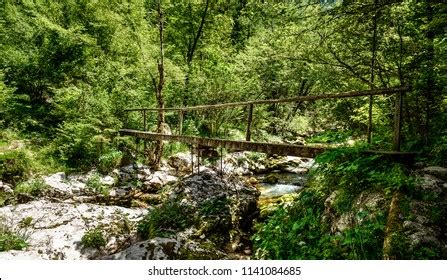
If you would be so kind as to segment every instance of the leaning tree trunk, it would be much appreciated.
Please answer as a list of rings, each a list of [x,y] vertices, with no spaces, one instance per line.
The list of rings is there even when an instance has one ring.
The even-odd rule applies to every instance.
[[[163,95],[164,77],[164,60],[163,37],[163,28],[164,30],[163,21],[163,13],[161,7],[161,0],[159,0],[158,5],[158,16],[159,38],[159,43],[160,57],[158,61],[158,82],[153,79],[154,86],[156,90],[156,95],[157,105],[160,110],[158,112],[157,133],[163,133],[164,127],[165,117],[163,109],[164,109],[164,99]],[[159,169],[161,159],[163,151],[163,141],[157,141],[155,146],[154,155],[154,159],[152,164],[155,169]]]
[[[387,221],[385,228],[385,233],[383,247],[383,259],[388,260],[397,258],[394,248],[395,238],[402,226],[400,217],[401,213],[400,206],[400,202],[402,198],[402,194],[397,190],[392,197],[389,209]]]

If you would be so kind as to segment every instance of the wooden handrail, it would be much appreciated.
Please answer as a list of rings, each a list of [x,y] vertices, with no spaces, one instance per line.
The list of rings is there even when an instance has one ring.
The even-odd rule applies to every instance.
[[[279,99],[259,100],[228,103],[207,105],[202,105],[186,107],[178,107],[156,108],[138,108],[126,109],[123,111],[182,111],[180,112],[199,110],[218,109],[230,107],[235,107],[262,104],[270,104],[287,103],[301,101],[310,101],[330,99],[352,98],[357,97],[379,95],[387,95],[405,92],[411,88],[407,86],[402,86],[404,87],[399,87],[383,89],[379,89],[360,91],[353,91],[340,93],[309,96],[299,96],[287,98]]]

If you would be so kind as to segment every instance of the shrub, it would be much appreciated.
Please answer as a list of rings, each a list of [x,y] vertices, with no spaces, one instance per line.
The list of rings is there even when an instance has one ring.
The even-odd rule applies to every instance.
[[[20,183],[20,184],[16,186],[15,190],[15,193],[20,193],[29,194],[33,196],[38,196],[42,194],[45,190],[47,186],[43,179],[39,178],[40,179],[34,179],[27,182]]]
[[[25,152],[21,150],[8,150],[0,153],[0,180],[8,183],[15,184],[26,179],[28,175],[28,172],[30,163]]]
[[[99,159],[98,165],[97,166],[100,173],[106,174],[110,172],[115,168],[118,167],[121,161],[123,154],[119,151],[113,150],[100,156]]]
[[[98,228],[94,229],[86,232],[82,238],[81,239],[81,244],[86,248],[94,248],[99,249],[107,244],[107,242],[105,238],[102,230]]]
[[[182,205],[177,201],[169,201],[159,206],[161,207],[156,208],[140,221],[138,225],[138,234],[142,237],[146,239],[153,238],[157,236],[166,236],[182,230],[195,223],[191,218],[191,211],[189,207]]]
[[[86,120],[80,120],[74,123],[65,122],[62,126],[54,142],[54,147],[56,155],[71,168],[77,168],[86,169],[96,163],[100,155],[100,150],[101,146],[95,141],[99,138],[101,131],[98,127]]]
[[[315,160],[318,166],[312,170],[313,178],[318,179],[318,184],[329,189],[340,188],[345,189],[356,195],[361,191],[370,188],[378,188],[390,192],[396,190],[412,190],[415,181],[413,177],[407,175],[407,171],[404,166],[391,160],[389,160],[384,156],[377,154],[372,154],[366,153],[362,147],[354,148],[338,148],[319,155]]]

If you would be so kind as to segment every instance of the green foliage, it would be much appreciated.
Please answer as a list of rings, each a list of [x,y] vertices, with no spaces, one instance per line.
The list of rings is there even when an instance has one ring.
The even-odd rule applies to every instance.
[[[324,200],[316,190],[304,190],[293,204],[280,206],[273,215],[269,217],[268,222],[257,226],[257,231],[253,238],[255,250],[255,258],[260,259],[382,259],[382,254],[381,250],[383,242],[385,219],[385,215],[380,213],[372,217],[366,218],[366,213],[362,212],[357,213],[355,225],[337,235],[330,232],[329,226],[322,221],[322,216],[324,208]]]
[[[27,155],[24,151],[20,150],[7,150],[3,151],[0,151],[0,180],[10,183],[15,184],[26,179],[29,174],[29,169],[30,163]]]
[[[446,66],[445,9],[441,4],[406,0],[397,1],[376,7],[365,1],[350,1],[331,6],[316,3],[296,5],[294,1],[231,1],[212,1],[205,11],[206,1],[166,1],[161,5],[165,19],[164,41],[165,82],[163,92],[166,107],[274,98],[397,86],[403,81],[414,86],[404,100],[407,108],[403,130],[405,142],[421,144],[427,119],[431,136],[443,136],[445,119]],[[86,169],[95,165],[107,171],[116,159],[114,135],[109,131],[116,131],[126,121],[130,128],[142,129],[142,116],[137,112],[125,113],[125,107],[156,107],[152,78],[157,72],[157,60],[159,56],[158,27],[156,23],[156,1],[137,0],[132,2],[96,1],[66,1],[59,3],[48,3],[44,1],[29,1],[22,3],[7,1],[2,4],[0,63],[0,127],[16,130],[22,138],[31,140],[36,158],[73,169]],[[298,135],[335,128],[361,136],[366,130],[369,101],[363,98],[275,105],[255,105],[252,129],[253,140],[296,140]],[[247,107],[186,113],[183,127],[186,134],[244,139]],[[375,97],[373,106],[374,144],[380,148],[389,147],[394,97]],[[377,21],[374,84],[370,82],[371,68],[372,24],[375,17]],[[328,132],[311,138],[311,142],[337,142],[345,140],[348,135]],[[178,116],[166,114],[166,122],[172,127],[178,127]],[[446,150],[437,144],[430,148],[441,160]],[[155,128],[156,114],[148,114],[148,128]],[[432,18],[427,15],[426,4],[433,8]],[[172,146],[168,154],[183,148]],[[44,170],[49,164],[39,163],[39,169]]]
[[[14,195],[10,193],[6,193],[2,191],[0,191],[0,207],[2,207],[6,205],[10,202],[10,200],[14,198]]]
[[[14,190],[15,193],[19,193],[28,194],[34,196],[38,196],[43,194],[43,193],[48,187],[43,179],[39,178],[40,179],[33,179],[29,181],[18,184]]]
[[[317,166],[312,172],[316,181],[328,191],[335,188],[341,188],[355,195],[366,189],[374,189],[383,190],[389,193],[399,190],[404,191],[412,191],[414,184],[414,178],[410,176],[404,166],[386,158],[386,155],[374,154],[365,151],[364,147],[357,147],[353,148],[343,148],[335,149],[319,155],[316,159]]]
[[[103,231],[99,228],[95,228],[86,232],[81,239],[81,244],[82,244],[84,248],[92,248],[99,249],[103,247],[107,244],[107,240],[105,239]]]
[[[443,137],[438,138],[434,145],[430,147],[428,151],[425,152],[421,159],[429,163],[434,165],[447,166],[447,136],[443,136]]]
[[[27,241],[26,240],[26,236],[17,231],[13,230],[7,223],[4,217],[0,216],[0,252],[12,250],[21,250],[27,247],[28,245]]]
[[[29,216],[24,218],[20,221],[19,225],[22,227],[27,227],[31,226],[32,222],[33,222],[33,218]]]
[[[108,195],[110,190],[108,186],[101,183],[101,176],[97,173],[96,173],[91,176],[88,179],[86,183],[87,188],[92,191],[103,195]]]
[[[106,174],[110,172],[117,167],[118,167],[121,161],[123,155],[121,151],[120,151],[113,150],[109,152],[100,156],[99,158],[98,169],[101,173]]]
[[[367,153],[360,147],[335,149],[322,154],[316,158],[316,165],[312,171],[311,176],[310,186],[302,191],[295,201],[282,204],[268,219],[266,223],[259,224],[253,240],[256,249],[255,258],[265,259],[381,259],[386,219],[386,212],[381,209],[376,209],[374,213],[366,210],[357,211],[352,202],[362,193],[367,192],[391,193],[397,191],[412,192],[414,184],[414,180],[403,166],[381,156]],[[325,201],[334,191],[338,192],[332,205],[338,218],[343,215],[353,215],[352,224],[346,229],[337,234],[332,232],[325,213]]]
[[[330,131],[325,131],[321,133],[314,135],[308,139],[306,139],[307,142],[312,143],[342,143],[349,139],[352,135],[352,131],[346,131],[328,130]]]
[[[100,135],[100,131],[96,126],[86,123],[65,123],[60,135],[56,138],[54,143],[56,155],[58,155],[62,161],[67,163],[68,166],[78,168],[84,168],[90,166],[96,162],[100,155],[100,145],[102,144],[95,141],[95,136]]]
[[[179,203],[179,201],[168,201],[153,210],[138,223],[138,233],[142,238],[147,239],[153,238],[159,236],[169,236],[194,224],[194,222],[191,216],[191,210],[186,206]]]
[[[229,202],[228,198],[224,197],[222,198],[212,198],[205,201],[199,206],[199,211],[201,215],[208,216],[216,215],[224,213],[229,211]]]
[[[172,155],[174,155],[181,152],[185,152],[189,151],[189,147],[185,144],[181,143],[169,143],[164,145],[163,154],[164,157],[168,157]]]

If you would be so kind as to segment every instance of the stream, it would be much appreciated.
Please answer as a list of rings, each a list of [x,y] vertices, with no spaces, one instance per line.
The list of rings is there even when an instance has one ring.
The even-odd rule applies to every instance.
[[[294,157],[286,157],[278,164],[277,162],[277,167],[271,169],[265,173],[260,173],[253,176],[258,183],[256,185],[257,189],[261,192],[259,199],[260,204],[270,203],[274,203],[283,196],[286,195],[298,192],[305,186],[308,179],[308,171],[314,163],[313,159],[309,159]]]
[[[261,192],[260,199],[278,198],[284,195],[296,192],[303,188],[305,184],[307,178],[307,174],[288,173],[280,172],[275,172],[264,175],[256,176],[256,177],[260,183],[258,186],[258,190]],[[277,182],[268,183],[264,180],[269,176],[274,176]]]

